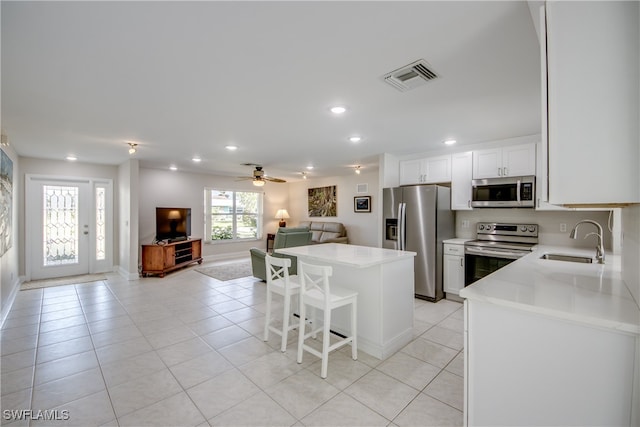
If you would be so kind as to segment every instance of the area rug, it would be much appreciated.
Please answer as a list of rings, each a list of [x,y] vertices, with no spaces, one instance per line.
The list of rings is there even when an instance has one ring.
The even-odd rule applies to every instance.
[[[222,281],[226,281],[249,276],[252,276],[251,260],[245,260],[243,261],[225,264],[221,264],[196,268],[198,272]]]
[[[71,276],[49,279],[36,280],[22,283],[20,289],[21,290],[27,290],[59,286],[85,283],[106,280],[105,274],[101,273],[99,274],[94,274]]]

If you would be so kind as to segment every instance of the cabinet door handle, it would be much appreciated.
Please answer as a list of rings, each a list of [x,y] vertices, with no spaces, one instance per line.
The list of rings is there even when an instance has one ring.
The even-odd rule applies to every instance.
[[[469,199],[468,202],[468,207],[471,208],[470,201]]]
[[[504,176],[508,176],[508,170],[505,166],[503,169],[503,174]]]
[[[463,259],[461,256],[460,261],[460,266],[463,267]]]
[[[498,168],[498,176],[502,176],[502,168]]]

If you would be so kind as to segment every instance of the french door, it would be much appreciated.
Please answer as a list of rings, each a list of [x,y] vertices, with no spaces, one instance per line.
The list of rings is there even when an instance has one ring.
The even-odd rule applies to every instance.
[[[32,280],[86,274],[110,270],[112,263],[111,257],[112,251],[112,207],[111,182],[86,179],[60,179],[32,176],[27,176],[26,216],[27,274]]]

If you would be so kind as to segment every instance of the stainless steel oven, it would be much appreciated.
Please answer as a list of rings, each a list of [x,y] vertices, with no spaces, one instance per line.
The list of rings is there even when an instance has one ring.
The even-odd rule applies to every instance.
[[[534,224],[483,223],[477,223],[477,239],[465,243],[465,287],[473,283],[531,252],[532,248],[538,243],[538,226]]]
[[[520,176],[518,177],[508,177],[472,180],[472,196],[471,207],[495,208],[508,207],[534,207],[535,195],[535,176]]]

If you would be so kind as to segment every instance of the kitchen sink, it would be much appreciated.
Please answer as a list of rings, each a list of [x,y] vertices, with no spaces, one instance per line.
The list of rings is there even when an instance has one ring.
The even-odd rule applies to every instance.
[[[593,259],[589,257],[583,256],[578,256],[561,254],[547,253],[540,258],[542,259],[560,261],[574,262],[581,263],[593,263]]]

